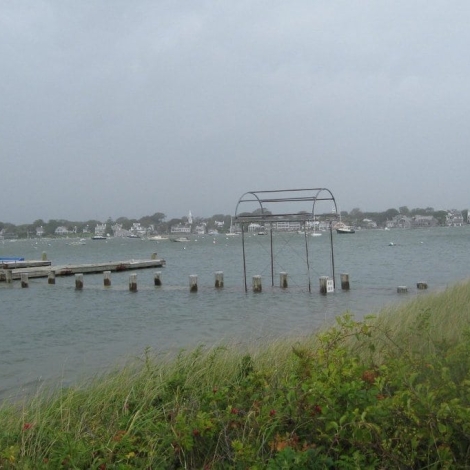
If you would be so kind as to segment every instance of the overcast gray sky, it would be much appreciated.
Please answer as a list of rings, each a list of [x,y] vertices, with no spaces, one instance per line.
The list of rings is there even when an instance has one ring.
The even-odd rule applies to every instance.
[[[309,0],[232,1],[68,0],[0,0],[0,160],[1,190],[0,221],[20,224],[38,219],[101,220],[123,216],[132,218],[163,211],[170,218],[191,214],[204,217],[218,213],[233,214],[239,198],[245,191],[326,187],[333,192],[340,210],[382,211],[400,207],[469,208],[470,162],[470,59],[470,3],[466,0],[321,1]]]

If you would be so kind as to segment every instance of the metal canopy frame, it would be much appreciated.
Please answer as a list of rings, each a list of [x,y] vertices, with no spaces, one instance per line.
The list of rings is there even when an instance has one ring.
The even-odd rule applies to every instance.
[[[248,290],[247,285],[245,234],[249,225],[255,223],[269,225],[271,264],[271,282],[274,287],[274,260],[272,228],[272,223],[283,222],[300,222],[303,227],[308,278],[308,288],[311,293],[311,284],[307,227],[307,221],[315,221],[317,216],[315,212],[317,202],[331,202],[333,206],[329,223],[331,263],[333,283],[335,283],[334,255],[332,221],[338,218],[338,210],[335,199],[331,191],[326,188],[310,188],[308,189],[297,189],[250,191],[243,194],[237,203],[234,220],[241,228],[242,238],[243,260],[245,292]],[[272,212],[273,207],[279,208],[279,212]],[[255,209],[248,213],[247,208],[253,208],[253,204]],[[269,208],[265,206],[269,203]]]

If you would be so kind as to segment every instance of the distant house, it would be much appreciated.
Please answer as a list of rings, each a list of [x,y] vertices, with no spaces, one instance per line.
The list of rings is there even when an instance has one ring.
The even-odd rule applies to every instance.
[[[297,221],[281,221],[279,222],[274,222],[273,224],[273,228],[278,231],[299,231],[301,228],[301,223]]]
[[[170,232],[173,233],[191,233],[191,225],[189,224],[179,224],[171,226]]]
[[[45,232],[43,227],[41,225],[40,227],[36,227],[36,235],[37,237],[41,237],[43,236]]]
[[[261,230],[262,228],[262,226],[260,224],[256,223],[250,223],[248,227],[248,231],[251,232],[256,232]]]
[[[364,223],[366,228],[377,228],[377,223],[375,221],[365,218],[367,219],[363,219],[363,223]]]
[[[147,231],[147,229],[141,226],[141,224],[137,222],[134,222],[130,230],[133,235],[142,236],[146,235]]]
[[[57,235],[61,236],[66,235],[71,232],[64,226],[60,226],[56,228],[54,233]]]
[[[206,225],[204,223],[195,227],[195,230],[194,230],[197,235],[204,235],[206,232]]]
[[[412,227],[413,219],[407,216],[399,214],[399,215],[395,216],[391,221],[387,221],[386,223],[386,227],[389,228],[410,228]]]
[[[106,223],[102,224],[97,224],[95,227],[95,235],[100,236],[101,236],[105,235],[106,229]]]
[[[430,227],[437,226],[438,224],[438,220],[433,216],[432,216],[417,215],[413,217],[413,227]]]
[[[447,212],[446,217],[446,226],[463,226],[464,222],[464,219],[462,214],[459,210],[452,209]]]

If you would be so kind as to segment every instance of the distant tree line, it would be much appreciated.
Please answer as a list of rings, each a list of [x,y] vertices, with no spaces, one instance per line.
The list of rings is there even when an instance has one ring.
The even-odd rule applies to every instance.
[[[94,233],[95,226],[105,223],[107,232],[111,232],[113,226],[117,224],[121,225],[123,229],[127,230],[131,229],[134,223],[138,223],[143,227],[152,227],[152,233],[157,234],[165,234],[169,232],[172,225],[183,224],[188,222],[188,217],[174,218],[167,220],[166,215],[160,212],[151,215],[147,215],[138,219],[134,218],[120,217],[116,219],[109,218],[105,221],[92,219],[85,221],[72,221],[64,219],[51,219],[46,222],[42,219],[38,219],[30,224],[15,225],[10,223],[0,222],[0,236],[7,238],[37,238],[37,229],[42,228],[41,232],[43,237],[50,237],[55,236],[57,228],[62,227],[66,228],[70,235],[74,235],[81,236]],[[222,214],[216,214],[208,218],[193,217],[193,224],[197,225],[205,222],[207,229],[221,227],[215,222],[223,222],[223,231],[228,231],[230,226],[231,216]]]
[[[42,219],[38,219],[30,224],[15,225],[10,223],[0,222],[0,234],[5,238],[35,238],[37,234],[37,229],[42,227],[42,236],[55,236],[57,227],[65,227],[70,234],[76,234],[81,236],[88,233],[93,233],[95,228],[99,224],[106,223],[107,231],[111,231],[112,226],[119,223],[125,231],[131,229],[134,223],[140,223],[142,227],[152,227],[152,234],[168,234],[172,225],[188,223],[188,216],[167,220],[166,215],[158,211],[152,215],[147,215],[138,219],[123,217],[115,219],[109,218],[105,221],[94,220],[80,221],[71,221],[63,219],[51,219],[46,222]],[[402,206],[397,209],[391,208],[383,212],[367,212],[355,207],[350,211],[341,211],[341,217],[343,221],[356,226],[361,226],[365,218],[374,221],[378,227],[384,227],[387,221],[399,215],[411,217],[419,215],[432,216],[437,220],[439,225],[445,225],[448,210],[435,210],[431,207],[410,209],[406,206]],[[208,218],[193,217],[193,225],[205,224],[208,230],[216,228],[220,231],[225,232],[229,230],[232,216],[224,214],[216,214]],[[468,210],[462,210],[463,219],[468,223]]]

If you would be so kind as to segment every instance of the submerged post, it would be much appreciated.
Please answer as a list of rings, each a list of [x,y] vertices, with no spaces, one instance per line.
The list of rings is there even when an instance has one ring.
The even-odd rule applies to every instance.
[[[341,288],[344,290],[349,290],[350,288],[349,278],[349,274],[347,273],[343,273],[340,275],[341,279]]]
[[[55,276],[55,272],[54,271],[50,271],[48,274],[48,284],[50,285],[54,285],[56,282]]]
[[[189,276],[189,282],[190,292],[198,292],[197,275],[194,275],[194,274]]]
[[[327,286],[328,276],[322,276],[319,278],[320,286],[320,293],[326,295],[327,293]]]
[[[253,292],[262,292],[262,286],[261,275],[254,275],[252,279]]]
[[[156,286],[160,286],[162,285],[161,276],[161,271],[159,271],[154,273],[154,285]]]
[[[110,287],[111,285],[111,271],[104,271],[103,274],[103,281],[104,287]]]
[[[28,274],[26,273],[21,273],[21,287],[23,288],[27,288],[29,287]]]
[[[129,275],[129,291],[133,292],[137,292],[137,274],[134,273]]]
[[[42,261],[46,261],[47,259],[47,254],[44,250],[42,253]]]
[[[157,252],[153,252],[151,256],[152,261],[153,260],[156,260],[157,258]]]
[[[280,287],[283,288],[287,288],[288,286],[287,276],[287,272],[280,272]]]
[[[224,286],[224,282],[223,271],[218,271],[216,272],[215,273],[215,288],[223,288]]]
[[[82,290],[84,285],[83,278],[83,273],[79,273],[75,274],[75,286],[76,290]]]

